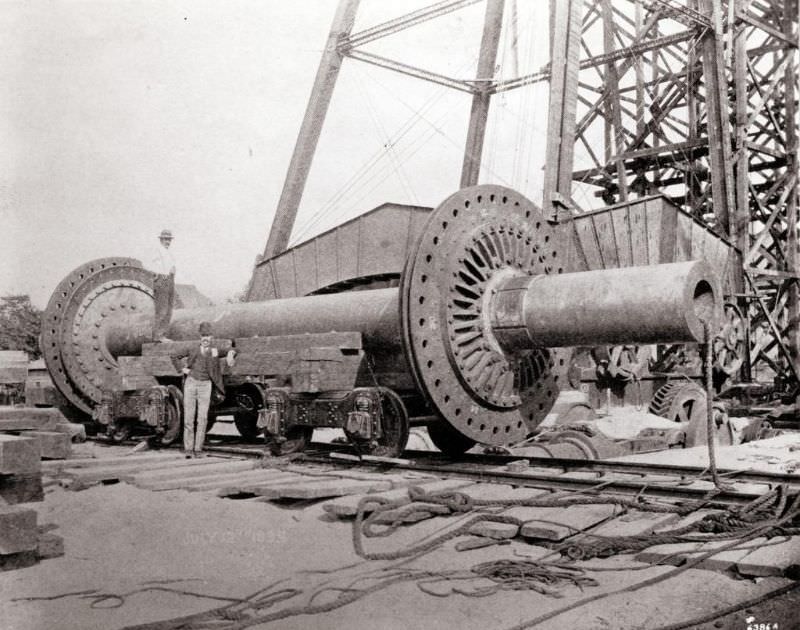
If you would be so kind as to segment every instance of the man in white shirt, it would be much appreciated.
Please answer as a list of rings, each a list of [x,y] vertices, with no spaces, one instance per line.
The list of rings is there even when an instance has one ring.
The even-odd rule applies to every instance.
[[[166,336],[172,312],[175,288],[175,263],[172,254],[169,250],[173,237],[170,230],[165,229],[160,233],[159,238],[160,245],[155,256],[151,261],[151,265],[154,275],[153,285],[155,306],[154,328],[153,339],[162,342],[170,341]]]

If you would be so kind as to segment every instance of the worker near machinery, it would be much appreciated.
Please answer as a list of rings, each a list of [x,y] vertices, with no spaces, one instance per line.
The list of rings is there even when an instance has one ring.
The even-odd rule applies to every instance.
[[[200,344],[191,349],[188,355],[182,358],[183,363],[182,372],[185,376],[184,389],[184,452],[187,458],[202,456],[206,430],[208,414],[212,393],[214,389],[224,394],[224,388],[220,363],[219,349],[212,344],[213,336],[211,324],[207,321],[199,324]],[[232,348],[224,358],[228,366],[233,366],[235,359],[235,352]]]
[[[175,274],[176,268],[173,256],[169,249],[173,238],[172,232],[165,228],[159,235],[159,247],[151,263],[151,267],[154,274],[154,280],[153,284],[154,292],[155,311],[153,340],[165,342],[169,341],[166,335],[171,318],[175,291]]]

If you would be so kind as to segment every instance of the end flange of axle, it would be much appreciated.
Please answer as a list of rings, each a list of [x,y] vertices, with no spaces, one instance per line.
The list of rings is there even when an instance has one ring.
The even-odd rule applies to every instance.
[[[567,269],[559,232],[545,220],[542,210],[515,190],[495,185],[482,185],[459,190],[434,210],[402,275],[400,294],[401,321],[407,355],[418,387],[424,392],[441,416],[467,437],[484,444],[505,445],[524,439],[545,417],[555,401],[568,364],[568,352],[542,348],[506,353],[493,335],[488,309],[496,287],[510,278],[561,274]]]
[[[102,398],[102,390],[110,386],[120,378],[116,358],[108,352],[105,342],[105,327],[117,314],[142,313],[152,315],[153,307],[152,273],[142,268],[141,262],[133,258],[111,257],[91,261],[75,269],[62,280],[55,290],[42,316],[41,348],[48,369],[57,388],[74,406],[88,415]]]

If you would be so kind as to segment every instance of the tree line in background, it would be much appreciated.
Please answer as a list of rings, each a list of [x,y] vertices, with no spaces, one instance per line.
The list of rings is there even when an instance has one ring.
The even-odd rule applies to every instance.
[[[39,345],[39,336],[41,328],[41,311],[33,306],[28,295],[9,295],[0,297],[0,350],[18,350],[27,352],[30,359],[37,359],[41,357]]]

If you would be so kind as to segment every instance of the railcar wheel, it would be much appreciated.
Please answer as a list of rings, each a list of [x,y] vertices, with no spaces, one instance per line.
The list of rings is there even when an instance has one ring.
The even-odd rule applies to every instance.
[[[649,408],[650,412],[683,425],[686,435],[685,448],[707,444],[707,400],[706,393],[698,384],[674,381],[666,384],[659,389],[654,396]],[[722,445],[732,444],[732,438],[727,414],[721,406],[714,404],[712,414],[714,422],[715,443]]]
[[[264,402],[263,393],[258,389],[254,387],[242,387],[235,395],[237,405],[237,409],[234,413],[234,422],[237,429],[244,439],[251,441],[256,441],[261,433],[262,429],[257,426],[259,410],[264,407]]]
[[[380,388],[383,434],[374,446],[361,449],[372,455],[387,457],[397,457],[405,450],[409,436],[409,420],[405,406],[399,396],[391,390],[386,388]]]
[[[438,422],[432,423],[427,426],[429,436],[434,445],[443,453],[450,456],[458,456],[463,454],[475,445],[476,441],[468,437],[461,433],[444,420]]]
[[[312,427],[296,426],[288,430],[285,441],[278,441],[268,435],[265,440],[266,445],[272,455],[276,456],[287,455],[304,451],[311,440],[313,429]]]
[[[168,446],[175,442],[182,434],[183,422],[183,396],[179,388],[171,384],[167,389],[169,393],[166,408],[166,429],[164,433],[160,438],[161,445]]]
[[[134,422],[126,419],[120,419],[112,431],[108,435],[109,440],[114,444],[118,444],[123,442],[129,438],[132,432]]]

